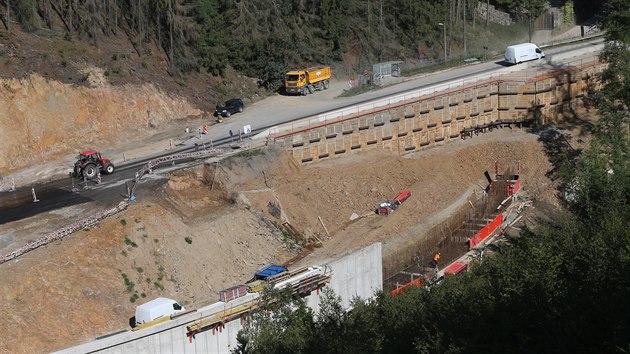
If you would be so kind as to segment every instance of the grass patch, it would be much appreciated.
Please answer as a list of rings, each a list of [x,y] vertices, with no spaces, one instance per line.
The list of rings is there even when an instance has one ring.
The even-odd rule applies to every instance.
[[[149,277],[148,276],[145,280],[147,284],[150,284],[151,282],[151,278]]]
[[[188,244],[192,244],[192,238],[190,236],[186,236],[188,237],[185,237],[185,240]]]
[[[122,250],[121,252],[121,256],[122,255],[126,257],[127,256],[127,252],[124,250]]]
[[[121,273],[121,275],[124,281],[125,287],[126,285],[127,292],[131,292],[135,286],[135,284],[131,281],[130,281],[128,277],[125,273]]]
[[[158,282],[154,282],[154,286],[159,289],[162,290],[164,290],[164,286],[160,283]]]
[[[133,303],[139,298],[138,294],[133,294],[130,298],[130,302]]]
[[[141,267],[136,267],[136,271],[139,273],[142,273],[143,272],[143,268]]]
[[[154,239],[154,243],[159,243],[159,240],[158,239]]]
[[[120,222],[121,225],[125,226],[127,223],[125,219],[121,219]]]
[[[286,247],[289,251],[298,252],[296,253],[302,252],[305,242],[304,238],[292,228],[288,226],[280,224],[272,220],[272,222],[277,229],[282,233],[283,241]]]
[[[125,244],[133,247],[138,247],[138,245],[133,241],[126,236],[125,236],[124,240]]]
[[[259,149],[254,149],[242,151],[234,155],[234,157],[252,157],[256,156],[265,155],[265,151],[263,149],[257,148]]]

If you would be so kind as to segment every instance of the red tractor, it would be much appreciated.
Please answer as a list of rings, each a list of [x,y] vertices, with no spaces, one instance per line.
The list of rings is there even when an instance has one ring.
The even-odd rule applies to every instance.
[[[77,161],[74,166],[73,175],[74,177],[92,179],[96,177],[100,173],[111,174],[115,171],[115,167],[109,159],[101,157],[100,153],[94,150],[89,150],[80,153]]]

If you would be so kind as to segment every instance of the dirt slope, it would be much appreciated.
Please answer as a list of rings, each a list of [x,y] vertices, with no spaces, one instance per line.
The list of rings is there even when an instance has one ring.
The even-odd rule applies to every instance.
[[[323,247],[316,249],[300,262],[304,264],[317,264],[376,241],[384,241],[386,257],[418,236],[427,222],[435,222],[448,216],[437,212],[448,208],[483,182],[483,171],[493,168],[495,160],[505,163],[521,161],[524,189],[532,189],[550,185],[544,174],[550,167],[538,136],[519,130],[504,130],[401,157],[380,150],[307,166],[299,166],[282,151],[272,149],[255,156],[231,159],[171,174],[159,187],[138,191],[139,200],[126,211],[101,223],[97,227],[68,236],[63,240],[34,251],[12,262],[0,265],[1,310],[12,320],[0,323],[0,333],[14,333],[5,337],[0,350],[25,353],[50,351],[93,339],[97,336],[124,329],[137,304],[159,296],[176,298],[191,308],[216,301],[220,289],[248,280],[256,268],[270,261],[284,262],[295,257],[291,243],[276,226],[282,222],[270,204],[280,209],[282,216],[307,237],[316,235],[323,240]],[[391,217],[368,216],[349,223],[350,214],[370,215],[377,203],[409,188],[414,195]],[[328,240],[317,216],[322,218],[332,237]]]
[[[35,74],[23,79],[0,79],[0,127],[0,148],[3,152],[0,156],[0,175],[5,174],[38,164],[42,161],[54,160],[89,146],[99,148],[124,141],[134,134],[141,134],[142,130],[156,127],[169,120],[200,114],[202,112],[195,108],[184,98],[172,97],[150,84],[140,85],[131,85],[113,88],[105,80],[102,70],[90,68],[86,72],[94,87],[81,87],[48,80]]]

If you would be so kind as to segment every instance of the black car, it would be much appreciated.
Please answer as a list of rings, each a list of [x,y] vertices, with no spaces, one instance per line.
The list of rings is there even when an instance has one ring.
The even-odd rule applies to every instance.
[[[227,100],[223,106],[217,105],[213,116],[218,116],[220,115],[224,117],[229,117],[231,114],[243,112],[244,106],[243,101],[238,98],[232,98],[234,99]]]

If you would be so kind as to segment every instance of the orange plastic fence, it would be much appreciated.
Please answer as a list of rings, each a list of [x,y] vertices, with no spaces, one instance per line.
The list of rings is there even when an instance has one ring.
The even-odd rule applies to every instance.
[[[421,278],[418,278],[414,280],[399,287],[392,291],[391,292],[392,295],[394,296],[398,295],[403,292],[403,290],[412,286],[419,287],[422,285],[422,281]]]
[[[470,239],[469,244],[469,249],[473,248],[482,241],[494,232],[500,226],[503,221],[503,216],[500,212],[493,221],[492,221],[478,232],[474,237]]]

